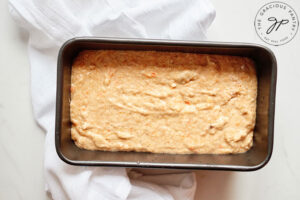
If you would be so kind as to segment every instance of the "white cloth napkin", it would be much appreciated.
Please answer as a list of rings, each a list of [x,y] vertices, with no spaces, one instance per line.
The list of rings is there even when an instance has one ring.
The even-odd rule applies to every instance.
[[[209,0],[168,0],[150,1],[128,0],[64,0],[53,0],[49,1],[39,0],[9,0],[9,7],[10,11],[17,24],[29,32],[28,50],[31,67],[31,87],[34,116],[41,127],[47,132],[45,146],[45,170],[46,190],[51,193],[53,198],[57,200],[62,199],[123,199],[134,200],[138,199],[151,200],[193,199],[195,193],[196,181],[193,173],[180,171],[128,170],[121,168],[87,167],[80,167],[68,165],[60,160],[55,150],[54,139],[54,124],[55,108],[57,56],[60,47],[64,41],[76,36],[128,37],[141,38],[159,38],[189,40],[204,40],[205,32],[215,17],[215,11]]]

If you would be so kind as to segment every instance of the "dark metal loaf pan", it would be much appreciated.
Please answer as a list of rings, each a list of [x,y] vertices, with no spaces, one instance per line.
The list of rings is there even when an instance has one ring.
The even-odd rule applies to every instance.
[[[272,154],[273,142],[274,115],[275,103],[276,76],[277,72],[276,60],[273,53],[268,49],[262,46],[254,44],[234,43],[198,42],[184,41],[156,40],[109,38],[75,38],[68,41],[61,47],[58,57],[57,82],[56,120],[55,135],[56,150],[60,158],[67,163],[75,165],[92,166],[108,166],[131,167],[160,168],[202,169],[247,171],[256,170],[264,166],[269,160]],[[254,60],[257,68],[258,84],[257,109],[256,124],[254,132],[254,142],[253,146],[248,152],[240,154],[218,155],[209,154],[199,155],[182,155],[127,152],[90,151],[81,149],[76,146],[71,138],[70,130],[71,126],[70,117],[70,93],[71,71],[72,61],[80,51],[87,49],[105,49],[128,50],[142,50],[171,51],[188,52],[209,54],[233,55],[250,57]]]

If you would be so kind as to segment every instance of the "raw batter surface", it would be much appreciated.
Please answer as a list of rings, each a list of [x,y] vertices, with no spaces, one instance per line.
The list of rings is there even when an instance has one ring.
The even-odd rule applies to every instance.
[[[119,151],[137,151],[159,153],[176,153],[180,154],[199,153],[215,153],[219,154],[232,153],[241,153],[250,149],[253,142],[253,130],[255,125],[256,109],[257,81],[254,63],[250,59],[242,57],[170,52],[138,51],[89,50],[81,52],[75,60],[72,67],[71,104],[72,138],[80,148],[92,150]]]

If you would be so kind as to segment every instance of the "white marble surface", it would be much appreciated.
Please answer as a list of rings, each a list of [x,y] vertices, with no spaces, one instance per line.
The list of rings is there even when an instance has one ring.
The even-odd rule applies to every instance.
[[[43,164],[44,133],[34,122],[30,97],[30,70],[25,41],[27,36],[20,33],[7,12],[7,2],[2,0],[0,4],[0,92],[0,199],[49,199],[44,191]],[[300,31],[291,42],[283,46],[276,47],[268,46],[275,52],[278,63],[278,75],[275,125],[275,140],[273,156],[267,166],[257,172],[237,172],[197,171],[198,184],[196,199],[216,199],[235,200],[270,199],[274,200],[289,199],[300,199],[300,156],[300,132],[298,126],[300,107],[300,68],[299,64],[300,40]],[[265,45],[257,36],[254,29],[254,18],[259,8],[268,1],[255,0],[249,1],[227,0],[228,1],[212,0],[217,10],[217,16],[207,35],[209,40],[218,41],[229,41],[252,42]],[[300,16],[300,1],[294,0],[285,1],[293,7]]]
[[[44,189],[43,168],[43,163],[44,133],[36,124],[33,118],[31,101],[30,100],[30,71],[28,57],[27,59],[26,45],[23,41],[27,39],[25,35],[20,33],[16,26],[8,14],[7,2],[2,0],[0,2],[0,82],[0,199],[6,200],[33,199],[47,199]]]

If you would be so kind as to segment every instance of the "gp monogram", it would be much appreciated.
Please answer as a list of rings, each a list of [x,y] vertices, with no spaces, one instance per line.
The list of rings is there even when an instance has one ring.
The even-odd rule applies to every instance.
[[[292,40],[295,36],[297,32],[299,24],[298,18],[296,12],[288,4],[281,2],[270,2],[260,8],[255,18],[254,26],[257,34],[262,40],[268,44],[276,46],[282,45],[287,43]]]

